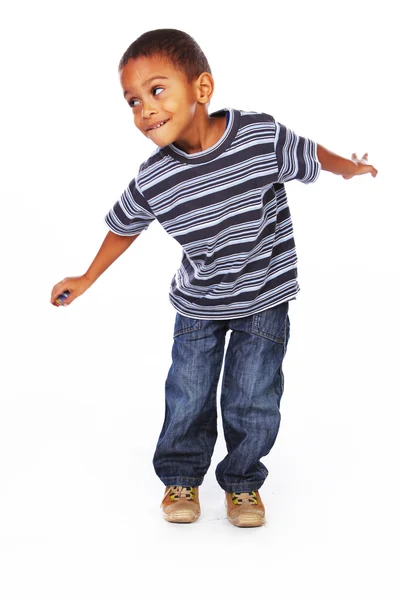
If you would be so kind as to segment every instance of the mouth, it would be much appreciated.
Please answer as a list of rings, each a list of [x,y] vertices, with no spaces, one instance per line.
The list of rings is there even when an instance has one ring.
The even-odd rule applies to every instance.
[[[159,129],[163,126],[166,125],[164,124],[170,120],[168,119],[169,120],[162,121],[158,123],[152,127],[148,128],[147,131],[153,131]]]

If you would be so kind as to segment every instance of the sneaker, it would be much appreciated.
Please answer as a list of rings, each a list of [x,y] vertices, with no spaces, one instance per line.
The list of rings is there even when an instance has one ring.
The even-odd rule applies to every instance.
[[[236,492],[232,493],[226,492],[226,499],[227,515],[229,522],[238,527],[255,527],[263,525],[265,521],[265,509],[259,493],[258,491],[253,491],[249,492]]]
[[[200,515],[200,507],[199,502],[198,487],[170,486],[166,488],[161,505],[164,517],[167,521],[177,523],[187,523],[194,522]]]

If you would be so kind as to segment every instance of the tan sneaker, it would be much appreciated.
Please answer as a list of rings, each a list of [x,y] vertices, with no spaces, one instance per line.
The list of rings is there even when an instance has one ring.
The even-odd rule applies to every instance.
[[[265,521],[265,509],[259,493],[258,491],[254,491],[250,492],[231,493],[226,492],[226,502],[228,520],[234,525],[240,527],[255,527],[263,525]]]
[[[166,488],[161,505],[164,517],[167,521],[177,523],[187,523],[194,522],[200,515],[200,511],[198,487],[170,486]]]

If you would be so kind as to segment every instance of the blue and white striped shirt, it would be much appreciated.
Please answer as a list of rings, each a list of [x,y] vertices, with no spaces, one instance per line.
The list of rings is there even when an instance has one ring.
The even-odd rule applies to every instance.
[[[229,120],[224,134],[215,145],[201,152],[188,154],[172,144],[158,148],[139,168],[138,174],[104,218],[107,225],[117,235],[137,235],[148,228],[156,218],[166,231],[178,241],[183,250],[182,261],[171,282],[169,300],[179,314],[197,319],[224,319],[245,317],[295,298],[300,289],[297,279],[297,259],[292,223],[284,183],[294,179],[310,184],[318,178],[321,168],[317,155],[317,143],[299,136],[267,114],[226,108],[209,115],[216,116],[226,113]]]

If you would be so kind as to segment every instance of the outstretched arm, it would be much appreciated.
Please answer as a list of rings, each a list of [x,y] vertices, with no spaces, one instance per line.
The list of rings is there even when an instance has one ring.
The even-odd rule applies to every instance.
[[[356,175],[360,175],[370,173],[375,178],[378,172],[372,165],[367,164],[368,153],[365,153],[361,159],[357,159],[357,154],[353,153],[350,160],[342,157],[328,150],[319,144],[318,143],[317,148],[318,159],[321,164],[322,170],[326,170],[338,175],[342,175],[344,179],[349,179]]]

